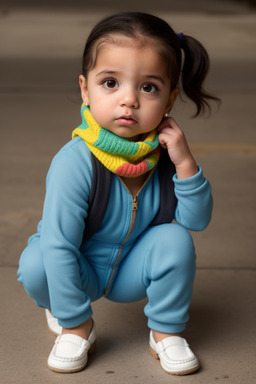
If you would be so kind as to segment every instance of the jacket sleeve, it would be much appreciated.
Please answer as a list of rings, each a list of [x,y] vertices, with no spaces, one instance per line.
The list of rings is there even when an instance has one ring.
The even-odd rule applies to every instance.
[[[198,231],[204,230],[208,225],[211,219],[213,205],[213,201],[211,191],[211,186],[208,180],[204,178],[202,169],[200,166],[197,174],[187,179],[177,179],[176,173],[173,178],[174,184],[174,191],[177,198],[177,204],[175,214],[175,220],[184,227],[189,230]]]
[[[40,241],[40,245],[48,283],[52,311],[54,316],[58,318],[60,325],[71,327],[78,325],[87,319],[90,314],[91,309],[85,294],[82,289],[79,267],[80,248],[83,236],[84,228],[84,221],[87,216],[88,201],[91,179],[90,168],[79,154],[70,145],[67,149],[63,148],[56,156],[53,161],[47,176],[46,189],[46,195],[44,205]],[[69,308],[62,309],[62,297],[70,303]]]

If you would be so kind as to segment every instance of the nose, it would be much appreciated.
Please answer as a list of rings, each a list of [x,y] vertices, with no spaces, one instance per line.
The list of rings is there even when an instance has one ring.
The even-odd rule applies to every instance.
[[[123,90],[122,95],[120,99],[120,105],[135,109],[139,107],[139,101],[137,93],[135,89],[129,88],[129,89],[127,88]]]

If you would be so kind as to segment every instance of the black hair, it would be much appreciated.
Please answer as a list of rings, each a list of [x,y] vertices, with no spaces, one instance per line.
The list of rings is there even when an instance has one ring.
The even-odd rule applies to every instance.
[[[181,34],[177,35],[171,27],[163,20],[155,16],[146,13],[136,12],[121,12],[108,17],[99,22],[93,29],[88,37],[83,54],[82,69],[82,73],[86,78],[89,72],[96,64],[97,52],[101,43],[103,43],[114,35],[122,35],[129,38],[136,38],[140,39],[145,38],[156,40],[158,41],[157,47],[161,56],[166,60],[171,83],[171,88],[175,89],[178,85],[180,79],[183,90],[187,97],[193,101],[197,109],[195,116],[205,111],[205,107],[210,108],[208,101],[213,100],[219,102],[218,98],[206,92],[203,88],[203,84],[209,69],[209,57],[207,51],[199,41],[190,36]],[[184,52],[184,61],[182,69],[182,59],[181,48]]]

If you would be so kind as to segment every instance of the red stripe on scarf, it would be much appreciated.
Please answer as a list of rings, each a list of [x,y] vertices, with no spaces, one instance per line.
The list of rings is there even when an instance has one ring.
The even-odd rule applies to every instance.
[[[146,161],[144,161],[139,164],[135,165],[127,163],[120,166],[119,166],[115,172],[118,176],[136,176],[146,172],[148,169],[148,165]]]

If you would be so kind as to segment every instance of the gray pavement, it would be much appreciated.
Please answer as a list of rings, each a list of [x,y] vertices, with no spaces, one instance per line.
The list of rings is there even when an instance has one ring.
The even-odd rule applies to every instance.
[[[80,69],[80,58],[86,37],[94,23],[107,14],[125,8],[116,1],[96,2],[86,8],[81,1],[59,2],[55,1],[40,3],[25,1],[0,1],[0,179],[0,285],[1,305],[0,328],[0,383],[112,383],[144,383],[151,384],[173,382],[197,384],[228,383],[236,384],[256,382],[256,334],[255,330],[256,300],[255,216],[256,118],[255,104],[256,96],[256,13],[246,2],[232,1],[158,1],[151,5],[142,1],[139,9],[155,13],[165,18],[178,31],[194,34],[206,45],[213,62],[208,82],[209,89],[219,95],[223,102],[220,111],[214,110],[210,119],[203,118],[191,120],[192,108],[181,101],[174,108],[174,116],[185,131],[196,158],[213,185],[215,208],[212,222],[205,232],[194,234],[198,258],[198,270],[186,336],[202,363],[202,369],[196,374],[186,377],[173,377],[164,373],[157,362],[147,353],[148,331],[143,313],[144,301],[127,305],[111,303],[104,299],[93,304],[98,336],[97,352],[90,360],[87,369],[75,375],[60,375],[49,371],[46,366],[46,360],[55,338],[48,332],[43,311],[36,307],[16,281],[16,272],[20,253],[25,246],[28,237],[35,232],[42,208],[45,188],[45,178],[51,159],[61,146],[70,139],[71,130],[80,123],[80,99],[77,80]],[[138,9],[138,2],[130,2],[129,9]]]

